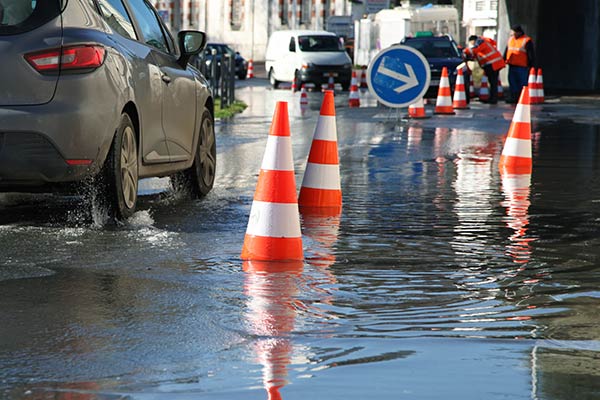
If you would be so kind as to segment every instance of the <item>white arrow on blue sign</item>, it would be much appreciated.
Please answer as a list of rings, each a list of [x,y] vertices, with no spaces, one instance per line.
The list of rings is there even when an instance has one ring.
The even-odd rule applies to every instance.
[[[430,81],[430,71],[429,64],[422,53],[410,47],[401,45],[394,45],[379,52],[369,65],[367,72],[367,82],[370,92],[383,104],[390,107],[404,107],[410,105],[423,96],[429,87]]]

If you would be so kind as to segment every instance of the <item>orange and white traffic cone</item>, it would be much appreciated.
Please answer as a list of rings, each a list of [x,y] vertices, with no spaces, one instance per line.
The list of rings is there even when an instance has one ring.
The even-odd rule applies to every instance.
[[[530,98],[530,104],[536,104],[539,102],[538,98],[537,81],[536,72],[535,68],[531,67],[530,70],[528,78],[528,86]]]
[[[242,260],[271,261],[303,260],[302,240],[297,199],[287,102],[278,101],[276,105],[272,122],[254,196],[241,256]]]
[[[531,174],[532,170],[532,153],[531,130],[530,102],[529,89],[524,87],[514,113],[499,163],[500,172],[504,174]]]
[[[418,98],[416,102],[408,106],[408,114],[409,118],[418,119],[420,119],[427,118],[422,96]]]
[[[333,91],[326,91],[322,104],[319,118],[314,133],[298,201],[299,207],[327,207],[333,210],[341,210],[342,200],[337,141],[337,134],[334,97]]]
[[[332,90],[332,92],[335,88],[335,82],[334,77],[330,75],[328,79],[327,88],[326,90]]]
[[[498,78],[498,82],[497,95],[498,99],[503,99],[504,97],[504,90],[502,84],[502,83],[499,77]]]
[[[488,83],[488,79],[486,75],[484,74],[481,79],[481,83],[479,93],[479,100],[483,102],[489,101],[490,95]]]
[[[538,102],[540,103],[544,103],[545,99],[544,89],[543,86],[543,82],[542,69],[538,67],[537,74],[537,78],[536,80],[538,93]]]
[[[475,94],[475,88],[473,79],[473,75],[471,72],[470,76],[469,87],[469,96],[471,100],[475,99],[476,95]]]
[[[467,104],[466,96],[465,87],[464,77],[462,69],[459,69],[456,82],[454,96],[452,105],[453,109],[467,109],[469,108]]]
[[[254,72],[253,61],[251,58],[248,62],[247,74],[247,78],[254,78]]]
[[[304,84],[301,86],[300,97],[300,103],[301,111],[305,111],[308,107],[308,98],[306,88]]]
[[[360,99],[358,91],[357,83],[357,79],[356,72],[353,71],[352,74],[350,91],[349,96],[349,107],[360,107]]]
[[[362,70],[361,76],[360,87],[362,89],[366,89],[368,88],[366,72],[367,67],[363,67]]]
[[[439,86],[434,113],[437,114],[445,114],[450,115],[455,114],[452,105],[452,98],[450,85],[448,75],[447,67],[443,67]]]
[[[292,82],[291,86],[291,90],[293,93],[297,92],[298,89],[296,80],[295,78]]]

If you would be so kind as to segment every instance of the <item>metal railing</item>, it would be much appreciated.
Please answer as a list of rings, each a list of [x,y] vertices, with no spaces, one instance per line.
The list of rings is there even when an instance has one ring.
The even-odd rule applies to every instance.
[[[235,97],[235,60],[233,55],[227,53],[223,54],[218,58],[216,52],[213,48],[211,55],[207,57],[204,52],[190,61],[207,79],[214,97],[221,99],[221,107],[227,107],[233,104]]]

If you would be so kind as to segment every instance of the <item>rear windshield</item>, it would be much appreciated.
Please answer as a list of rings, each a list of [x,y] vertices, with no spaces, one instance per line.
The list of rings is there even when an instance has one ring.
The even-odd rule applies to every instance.
[[[448,40],[420,40],[407,40],[404,44],[418,50],[427,58],[459,58],[461,57],[460,53],[454,43]]]
[[[339,38],[335,36],[314,36],[298,36],[298,42],[300,50],[304,52],[312,52],[335,51],[345,51]]]
[[[30,31],[46,23],[59,15],[61,11],[61,4],[63,0],[0,0],[0,35],[10,35]]]

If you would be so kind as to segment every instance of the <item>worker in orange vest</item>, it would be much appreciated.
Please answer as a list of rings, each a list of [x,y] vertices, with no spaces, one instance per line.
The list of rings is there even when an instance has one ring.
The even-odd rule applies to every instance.
[[[511,97],[506,100],[515,103],[519,98],[522,88],[528,84],[528,79],[529,69],[535,66],[535,55],[533,41],[529,36],[525,35],[521,25],[515,25],[511,27],[511,35],[504,53],[504,58],[509,67],[508,72],[508,77]]]
[[[498,74],[501,69],[505,67],[505,63],[502,54],[496,49],[496,42],[492,39],[485,37],[480,37],[473,35],[468,38],[468,46],[464,51],[465,57],[468,59],[476,59],[478,63],[484,71],[488,79],[490,91],[489,104],[496,104],[498,95]]]

